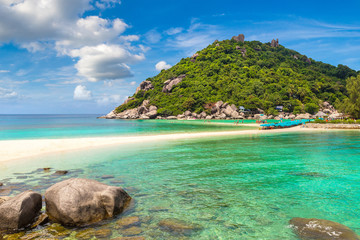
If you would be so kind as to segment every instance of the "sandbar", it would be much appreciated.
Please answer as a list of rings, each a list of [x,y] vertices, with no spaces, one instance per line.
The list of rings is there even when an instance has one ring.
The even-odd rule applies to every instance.
[[[78,138],[54,139],[12,140],[0,140],[0,162],[10,161],[12,160],[33,157],[45,154],[66,152],[68,151],[84,149],[92,149],[98,147],[125,144],[131,144],[145,142],[164,141],[179,140],[183,139],[200,138],[223,136],[251,135],[283,133],[292,132],[302,132],[327,131],[323,129],[304,128],[300,126],[286,129],[262,130],[246,130],[232,131],[210,132],[180,133],[156,135],[132,136],[114,136],[100,137]],[[242,126],[249,126],[249,124],[245,124]],[[255,123],[250,125],[255,126]]]

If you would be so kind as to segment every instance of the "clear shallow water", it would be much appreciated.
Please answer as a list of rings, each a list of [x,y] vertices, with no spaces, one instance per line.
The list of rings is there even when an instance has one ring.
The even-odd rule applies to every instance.
[[[93,228],[109,228],[113,230],[113,237],[122,235],[122,231],[115,229],[117,219],[127,216],[151,217],[148,221],[142,223],[140,227],[143,232],[139,235],[152,239],[297,239],[288,227],[288,221],[293,217],[321,218],[339,222],[350,227],[359,234],[360,230],[359,214],[360,210],[360,132],[340,132],[291,134],[287,133],[272,135],[231,137],[163,142],[148,144],[126,145],[88,151],[80,151],[59,155],[32,159],[28,161],[4,164],[0,165],[0,179],[8,178],[5,182],[12,183],[19,182],[19,189],[14,189],[10,194],[15,194],[23,189],[34,187],[37,191],[44,192],[45,188],[54,183],[69,177],[83,177],[95,179],[110,184],[123,186],[134,199],[133,207],[116,219],[105,222]],[[191,232],[185,236],[170,232],[163,231],[158,224],[162,219],[173,218],[200,225],[202,230]],[[70,169],[70,174],[64,177],[54,177],[49,173],[35,172],[31,174],[24,174],[41,167],[50,167],[57,169]],[[114,179],[102,179],[101,175],[113,175]],[[27,180],[19,179],[23,175],[27,176]],[[25,181],[26,185],[20,185]]]
[[[127,135],[163,134],[170,133],[196,132],[207,131],[220,131],[237,130],[254,129],[251,127],[234,127],[234,121],[218,121],[212,120],[211,123],[230,123],[227,125],[218,125],[205,123],[201,120],[191,121],[144,120],[119,120],[97,119],[98,115],[0,115],[0,140],[21,139],[54,138],[89,137],[104,136]],[[245,122],[256,122],[251,120],[245,120]]]

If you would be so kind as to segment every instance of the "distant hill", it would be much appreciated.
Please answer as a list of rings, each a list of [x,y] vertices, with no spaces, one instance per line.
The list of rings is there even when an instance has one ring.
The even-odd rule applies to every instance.
[[[307,112],[312,114],[316,112],[324,101],[336,106],[346,97],[346,79],[351,76],[356,76],[357,72],[344,65],[335,66],[317,61],[279,44],[278,40],[266,43],[262,43],[258,41],[245,41],[242,34],[229,40],[217,41],[190,57],[182,59],[178,64],[141,83],[135,94],[116,109],[115,113],[144,106],[143,102],[147,99],[146,104],[153,107],[152,111],[158,111],[150,117],[158,115],[167,116],[182,114],[187,110],[196,113],[202,113],[211,114],[211,110],[217,101],[223,101],[237,107],[242,106],[246,109],[254,110],[261,109],[267,114],[277,115],[276,106],[283,106],[283,111],[296,114]]]

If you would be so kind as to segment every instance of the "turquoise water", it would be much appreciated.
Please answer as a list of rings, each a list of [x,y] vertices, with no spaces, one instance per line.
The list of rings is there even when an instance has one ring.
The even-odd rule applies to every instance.
[[[335,132],[266,134],[260,136],[250,135],[203,139],[193,139],[151,143],[140,143],[110,147],[85,151],[77,151],[28,159],[14,163],[4,163],[0,165],[0,182],[14,186],[11,195],[30,188],[43,193],[47,187],[57,182],[70,177],[92,178],[109,184],[123,186],[134,199],[132,206],[124,213],[116,218],[91,227],[97,229],[107,228],[112,230],[112,237],[127,235],[123,231],[116,229],[116,220],[126,216],[138,216],[144,220],[140,226],[141,233],[137,235],[152,239],[297,239],[288,226],[288,222],[292,217],[320,218],[335,221],[348,226],[359,234],[360,230],[359,214],[360,210],[360,137],[359,131],[341,131]],[[190,224],[197,224],[198,230],[182,233],[164,231],[158,223],[166,218],[175,218]],[[55,177],[51,174],[56,170],[70,170],[69,174],[62,177]],[[51,173],[44,173],[37,168],[52,167]],[[113,178],[103,180],[102,175],[113,175]],[[71,229],[73,236],[78,229]]]
[[[196,132],[203,131],[218,131],[239,130],[239,126],[234,129],[234,121],[218,120],[220,121],[212,120],[211,123],[229,123],[226,125],[217,125],[199,120],[191,121],[145,120],[119,120],[97,119],[98,115],[0,115],[0,140],[19,139],[54,138],[89,137],[103,136],[132,135],[160,134],[173,133]],[[245,122],[254,123],[254,120],[245,120]],[[240,129],[250,129],[250,127],[243,127]]]

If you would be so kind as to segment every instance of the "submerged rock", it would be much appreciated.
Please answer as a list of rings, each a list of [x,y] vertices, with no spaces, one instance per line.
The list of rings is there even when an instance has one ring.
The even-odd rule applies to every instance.
[[[32,191],[26,191],[14,197],[9,199],[0,205],[0,230],[15,230],[23,228],[28,226],[34,222],[36,217],[38,216],[40,211],[42,207],[42,199],[41,195]]]
[[[93,180],[87,179],[73,178],[58,183],[47,189],[45,194],[46,210],[50,220],[69,226],[81,226],[100,221],[104,219],[112,217],[122,212],[132,198],[122,189],[123,188],[111,186]]]
[[[54,175],[65,175],[69,172],[66,170],[59,170],[55,172]]]
[[[122,218],[116,222],[118,228],[127,228],[133,226],[137,226],[141,224],[140,219],[140,218],[136,216],[132,216],[130,217],[126,217]]]
[[[194,231],[198,231],[202,229],[203,228],[199,225],[185,222],[185,221],[177,219],[167,218],[169,219],[165,219],[159,222],[159,227],[165,231],[172,232],[179,234],[188,235],[192,233]]]
[[[139,236],[135,236],[133,237],[117,237],[110,240],[145,240],[145,237]]]
[[[127,236],[133,236],[141,234],[143,232],[141,228],[134,226],[132,227],[121,230],[120,231],[121,234]]]
[[[311,218],[307,219],[308,218],[292,218],[289,222],[290,226],[299,237],[300,239],[307,240],[330,240],[334,239],[341,240],[358,240],[360,239],[358,235],[354,233],[351,229],[346,226],[339,223],[327,220]]]

